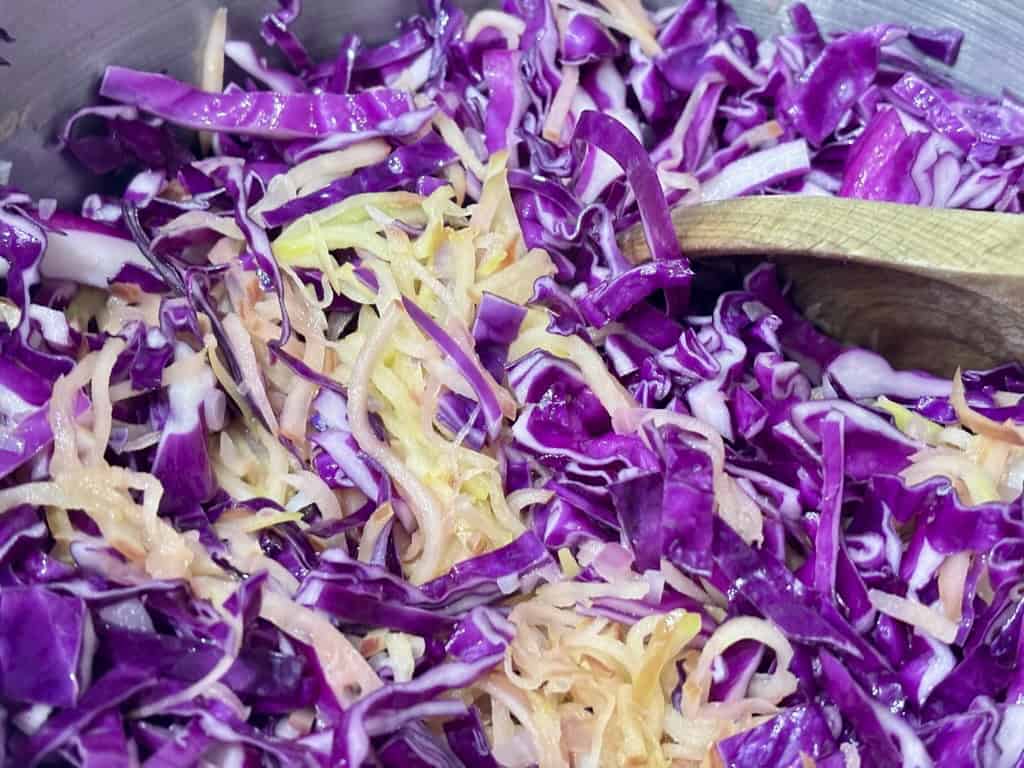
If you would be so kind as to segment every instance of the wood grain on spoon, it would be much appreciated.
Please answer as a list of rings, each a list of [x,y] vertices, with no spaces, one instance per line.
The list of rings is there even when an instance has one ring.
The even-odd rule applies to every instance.
[[[683,251],[689,258],[770,257],[779,261],[794,284],[794,298],[810,319],[845,342],[876,348],[899,365],[949,374],[957,367],[987,367],[1012,360],[1024,360],[1024,215],[938,209],[837,198],[777,196],[744,198],[675,209],[671,214]],[[636,225],[619,239],[626,257],[636,264],[651,258],[641,226]]]

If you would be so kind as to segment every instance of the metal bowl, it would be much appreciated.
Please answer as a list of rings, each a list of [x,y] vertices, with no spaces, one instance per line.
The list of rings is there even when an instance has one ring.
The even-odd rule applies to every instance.
[[[0,69],[0,159],[14,161],[13,181],[33,195],[57,197],[62,203],[72,204],[97,183],[51,149],[62,120],[76,107],[92,101],[101,71],[109,63],[168,73],[182,79],[194,78],[198,53],[212,12],[221,5],[228,5],[231,36],[255,40],[260,17],[274,2],[267,0],[6,0],[0,6],[0,25],[16,38],[16,43],[0,46],[0,54],[12,64]],[[940,4],[930,0],[806,0],[825,30],[846,29],[884,21],[962,28],[968,34],[955,74],[960,81],[987,92],[1005,86],[1024,94],[1024,68],[1009,66],[1024,38],[1024,9],[1019,0],[954,0]],[[419,9],[417,0],[308,0],[295,30],[317,56],[331,56],[345,32],[354,32],[372,41],[387,37],[397,21]],[[790,0],[732,0],[742,19],[765,36],[781,29]],[[467,10],[497,4],[497,0],[460,0]],[[654,5],[668,5],[679,0],[661,0]]]

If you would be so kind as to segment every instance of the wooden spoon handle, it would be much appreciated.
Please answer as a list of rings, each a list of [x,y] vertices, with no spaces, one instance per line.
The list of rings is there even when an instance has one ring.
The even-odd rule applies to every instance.
[[[674,209],[671,214],[684,254],[694,257],[735,256],[804,256],[818,259],[846,261],[950,278],[950,272],[965,275],[1002,275],[1024,278],[1024,215],[940,209],[830,197],[764,196],[743,198]],[[650,259],[650,253],[640,224],[623,234],[619,241],[626,257],[636,264]]]
[[[672,210],[673,223],[684,254],[691,258],[740,257],[773,257],[780,261],[794,286],[793,298],[808,318],[847,343],[874,348],[901,367],[951,374],[957,366],[988,367],[1013,359],[1024,361],[1024,215],[938,209],[828,197],[775,196],[734,199]],[[636,264],[651,258],[642,227],[637,225],[619,237],[624,255]]]

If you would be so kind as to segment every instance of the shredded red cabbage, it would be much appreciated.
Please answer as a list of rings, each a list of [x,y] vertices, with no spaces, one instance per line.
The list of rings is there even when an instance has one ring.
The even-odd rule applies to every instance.
[[[1024,366],[1017,362],[948,379],[894,368],[870,350],[845,348],[800,316],[768,263],[741,274],[691,265],[675,239],[669,208],[743,195],[806,194],[1021,213],[1024,111],[1016,99],[978,96],[932,74],[925,59],[955,64],[962,34],[890,24],[824,35],[805,5],[792,7],[788,32],[760,41],[724,0],[693,0],[649,14],[636,0],[510,0],[470,17],[445,0],[401,24],[393,40],[371,46],[339,29],[338,55],[318,62],[292,31],[302,2],[279,0],[259,28],[286,68],[268,66],[265,49],[211,34],[202,84],[109,66],[98,92],[107,101],[74,114],[59,145],[93,174],[124,180],[122,198],[91,195],[76,213],[34,200],[3,180],[0,201],[0,764],[93,766],[688,766],[1018,766],[1024,749]],[[641,221],[654,260],[628,264],[615,239]],[[221,83],[225,55],[256,81]]]

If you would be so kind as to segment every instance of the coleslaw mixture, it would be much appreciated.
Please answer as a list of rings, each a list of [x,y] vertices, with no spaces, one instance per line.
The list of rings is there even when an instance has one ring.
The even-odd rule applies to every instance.
[[[1024,369],[1018,363],[948,379],[892,369],[880,356],[827,339],[793,309],[770,263],[747,273],[691,266],[676,242],[668,208],[751,194],[837,195],[930,206],[1020,211],[1024,109],[1014,97],[984,98],[955,87],[920,61],[955,62],[960,33],[888,24],[825,36],[802,4],[789,10],[788,32],[760,41],[720,0],[695,0],[651,13],[636,0],[510,0],[469,17],[446,0],[401,23],[393,40],[376,46],[345,36],[335,57],[315,61],[293,32],[302,4],[282,0],[260,29],[267,51],[231,38],[227,11],[214,15],[196,83],[110,66],[99,85],[103,103],[77,111],[61,136],[62,149],[124,193],[88,196],[77,213],[0,186],[0,268],[4,281],[0,367],[0,763],[30,766],[405,766],[587,768],[622,766],[1019,766],[1024,722]],[[630,264],[615,238],[641,221],[654,259]]]

